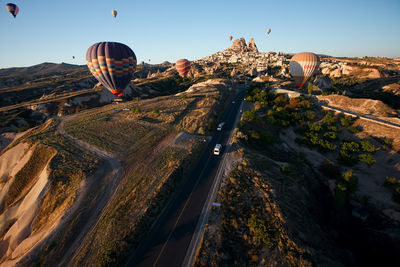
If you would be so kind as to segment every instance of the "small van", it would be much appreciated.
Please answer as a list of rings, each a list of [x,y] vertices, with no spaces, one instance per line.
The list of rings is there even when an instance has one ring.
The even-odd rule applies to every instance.
[[[223,126],[224,126],[225,122],[222,122],[218,125],[217,130],[217,131],[221,131]]]
[[[220,155],[220,153],[222,149],[222,145],[220,144],[216,144],[216,146],[215,146],[213,154],[216,155]]]

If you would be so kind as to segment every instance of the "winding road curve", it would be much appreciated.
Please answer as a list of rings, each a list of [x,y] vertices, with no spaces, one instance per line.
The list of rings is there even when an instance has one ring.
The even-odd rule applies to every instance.
[[[118,159],[111,154],[74,137],[68,134],[64,130],[64,123],[76,117],[76,114],[63,118],[57,128],[57,132],[64,137],[81,147],[97,155],[107,162],[111,171],[105,173],[101,179],[112,181],[108,186],[106,190],[97,204],[94,208],[86,224],[78,236],[60,261],[58,266],[65,266],[72,262],[86,243],[87,240],[99,222],[112,199],[120,184],[122,176],[122,169],[121,164]],[[100,180],[100,177],[96,178]]]

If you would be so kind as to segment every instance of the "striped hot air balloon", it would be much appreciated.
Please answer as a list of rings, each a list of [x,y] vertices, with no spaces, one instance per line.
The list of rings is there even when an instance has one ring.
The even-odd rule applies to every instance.
[[[114,19],[117,15],[117,11],[116,10],[112,10],[112,14],[114,17]]]
[[[318,56],[312,53],[308,52],[302,52],[304,53],[299,53],[293,56],[289,64],[290,72],[294,79],[298,88],[301,88],[314,73],[315,73],[319,66],[320,62]]]
[[[19,11],[19,7],[16,5],[12,3],[7,3],[6,6],[7,11],[13,15],[14,17],[15,18]]]
[[[127,46],[123,44],[114,42],[100,42],[93,45],[87,50],[86,57],[87,64],[89,69],[96,79],[102,83],[111,93],[118,97],[120,97],[132,78],[136,68],[137,60],[134,52]]]
[[[187,75],[189,71],[191,66],[189,61],[186,59],[179,59],[176,63],[176,69],[181,77],[185,78]]]

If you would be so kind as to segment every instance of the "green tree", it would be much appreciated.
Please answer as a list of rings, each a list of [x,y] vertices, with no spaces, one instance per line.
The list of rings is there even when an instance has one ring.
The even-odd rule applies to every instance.
[[[254,110],[250,110],[252,111],[247,111],[243,113],[243,119],[246,121],[254,121],[256,118],[256,111]]]

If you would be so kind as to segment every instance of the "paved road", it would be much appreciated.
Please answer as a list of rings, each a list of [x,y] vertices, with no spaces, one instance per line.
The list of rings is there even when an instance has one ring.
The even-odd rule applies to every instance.
[[[151,229],[146,238],[128,261],[127,266],[181,266],[194,233],[203,208],[217,172],[218,167],[221,162],[222,156],[214,156],[212,152],[216,144],[220,143],[225,147],[235,123],[237,113],[245,94],[245,90],[241,90],[234,98],[235,103],[231,103],[227,108],[221,120],[225,122],[223,130],[215,133],[204,152],[203,152],[198,161],[184,181],[175,193]]]

